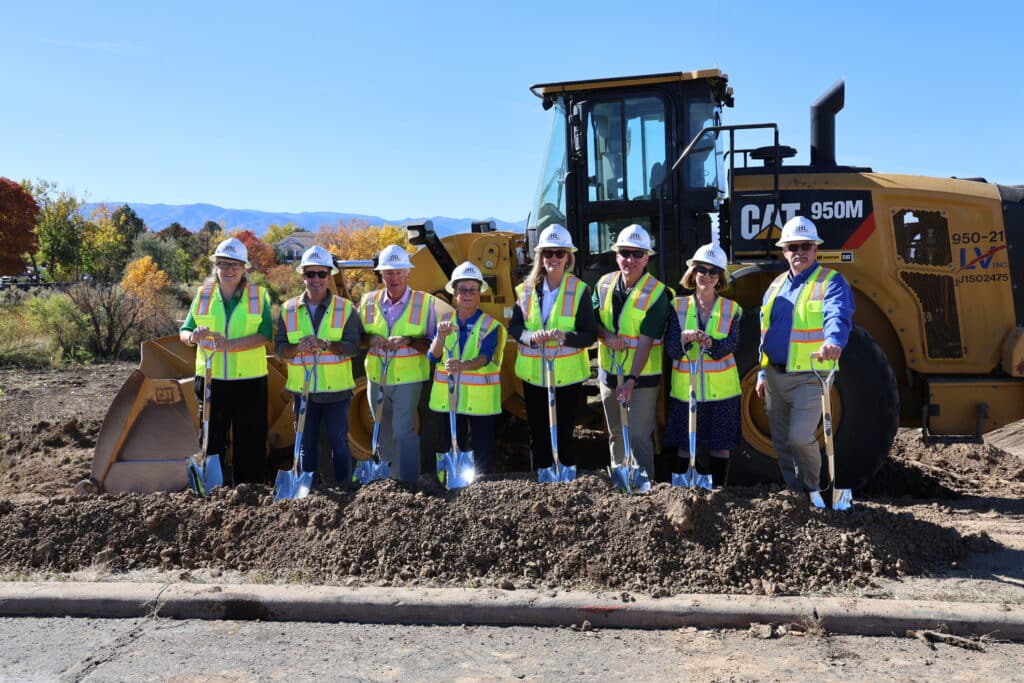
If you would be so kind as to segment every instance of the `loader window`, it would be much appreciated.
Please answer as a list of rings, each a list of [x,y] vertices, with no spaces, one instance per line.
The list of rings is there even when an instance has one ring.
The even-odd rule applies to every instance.
[[[586,265],[590,267],[609,263],[615,268],[615,260],[610,251],[618,236],[618,232],[627,226],[634,224],[638,224],[644,227],[652,237],[652,246],[657,251],[656,236],[651,227],[651,220],[647,217],[629,217],[631,218],[615,219],[604,221],[596,221],[588,223],[588,241]]]
[[[930,266],[948,266],[952,262],[948,219],[942,212],[919,210],[903,209],[893,213],[893,224],[895,239],[899,256],[905,263]]]
[[[665,104],[659,97],[633,97],[615,101],[595,103],[587,112],[588,150],[587,150],[589,198],[591,202],[650,199],[652,195],[651,186],[660,179],[666,160],[666,146]]]
[[[695,189],[718,188],[723,196],[725,195],[725,178],[721,137],[718,133],[706,133],[695,147],[685,162],[685,175],[687,187]],[[721,124],[720,111],[716,103],[706,102],[695,102],[688,105],[687,129],[688,137],[687,144],[704,128]]]
[[[553,108],[554,115],[544,162],[535,197],[533,216],[534,224],[539,231],[552,224],[565,225],[566,198],[565,187],[567,176],[567,158],[566,115],[564,103],[560,98]]]

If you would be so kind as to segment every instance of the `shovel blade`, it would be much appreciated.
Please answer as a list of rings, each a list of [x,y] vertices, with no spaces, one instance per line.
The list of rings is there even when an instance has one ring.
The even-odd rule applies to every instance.
[[[621,465],[610,468],[610,474],[613,485],[616,491],[624,493],[645,493],[651,490],[651,483],[648,474],[643,468]]]
[[[819,491],[812,491],[808,493],[811,506],[818,509],[826,509],[827,507]]]
[[[205,463],[197,455],[189,456],[186,467],[190,487],[194,492],[203,497],[207,497],[212,489],[224,485],[223,472],[219,455],[210,455],[205,458]]]
[[[832,510],[848,510],[852,508],[853,502],[852,491],[849,489],[833,489],[833,493]]]
[[[390,463],[382,460],[377,462],[371,458],[367,460],[358,462],[353,472],[353,481],[363,485],[378,481],[387,479],[390,475]]]
[[[302,472],[296,473],[291,470],[286,471],[279,471],[276,478],[274,488],[274,501],[304,498],[308,496],[312,486],[313,478],[315,473],[311,472]]]
[[[475,480],[475,460],[473,451],[449,451],[444,453],[437,453],[437,468],[439,480],[449,490],[468,486]]]
[[[700,474],[695,468],[689,467],[685,473],[672,473],[672,485],[677,487],[700,488],[711,490],[713,486],[712,474]]]
[[[566,483],[574,481],[577,475],[577,471],[575,466],[564,466],[552,465],[551,467],[538,469],[538,483]]]

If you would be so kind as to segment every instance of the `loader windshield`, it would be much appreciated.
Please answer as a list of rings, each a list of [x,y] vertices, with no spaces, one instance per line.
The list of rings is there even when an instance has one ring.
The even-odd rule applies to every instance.
[[[553,121],[549,135],[547,148],[537,190],[533,213],[535,225],[538,231],[556,223],[564,226],[566,222],[566,196],[565,185],[567,177],[567,145],[565,108],[564,101],[559,99],[553,108]]]

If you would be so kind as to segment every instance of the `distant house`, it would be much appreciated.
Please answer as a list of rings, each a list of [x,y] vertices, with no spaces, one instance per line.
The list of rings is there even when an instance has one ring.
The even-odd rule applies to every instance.
[[[284,263],[291,263],[300,260],[302,253],[311,247],[315,245],[316,233],[310,232],[296,232],[283,239],[275,243],[274,247],[280,261]]]

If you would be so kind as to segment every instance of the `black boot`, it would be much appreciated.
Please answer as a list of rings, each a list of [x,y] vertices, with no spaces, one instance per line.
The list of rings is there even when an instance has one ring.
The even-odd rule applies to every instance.
[[[721,458],[713,456],[709,458],[713,485],[716,488],[723,487],[727,485],[731,458]]]

